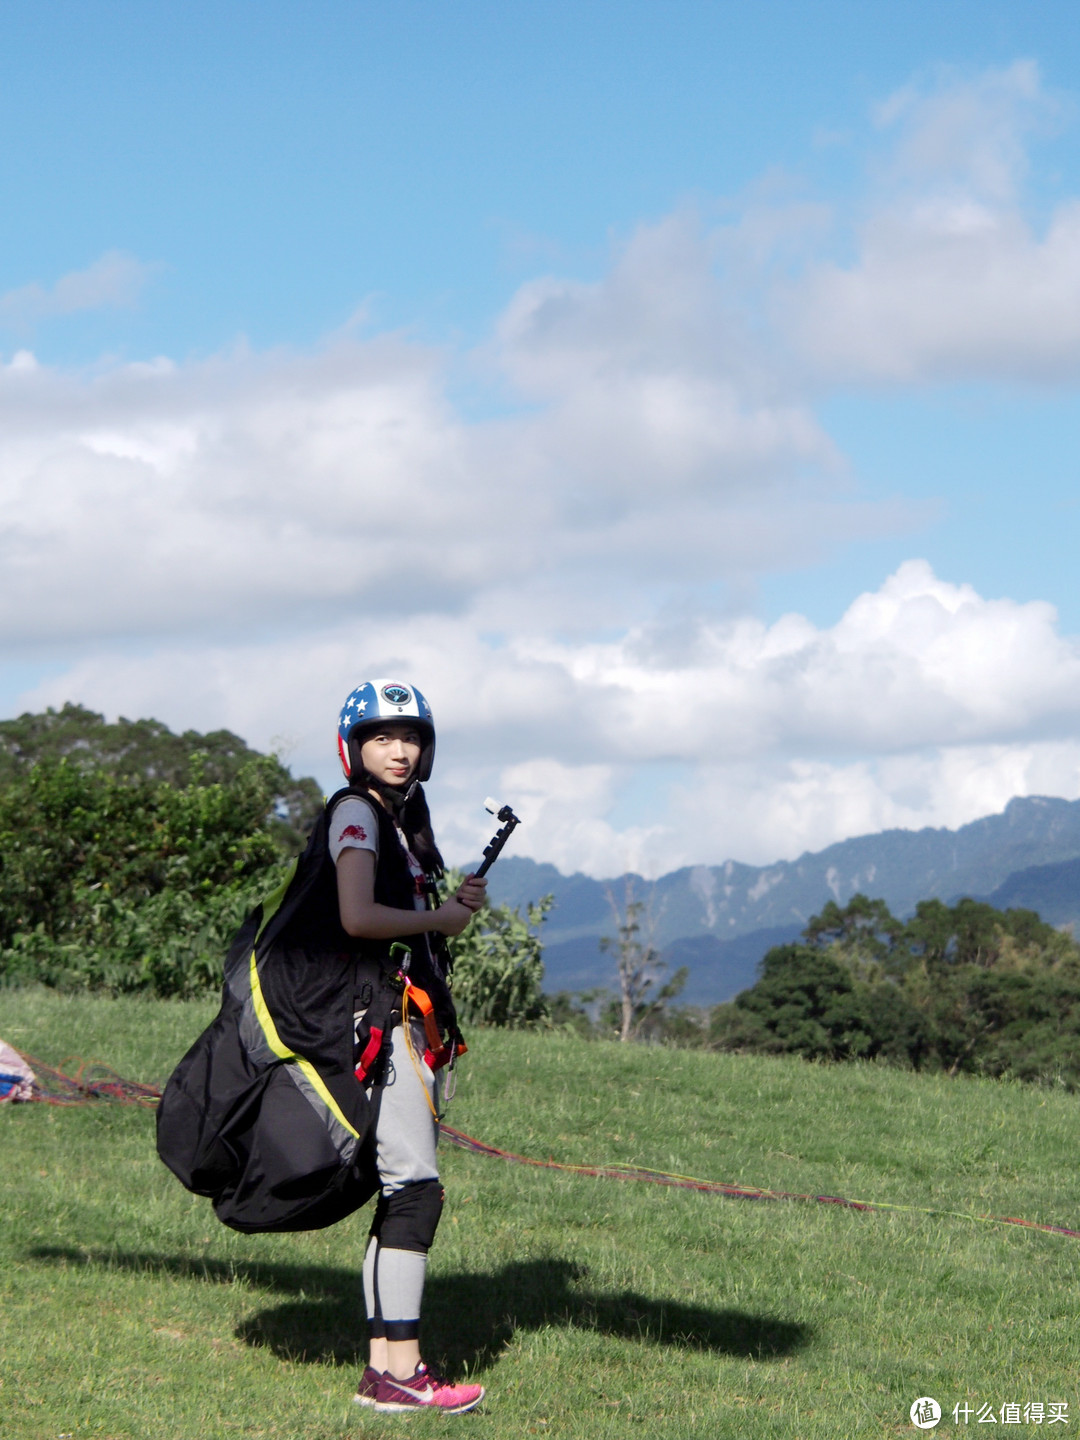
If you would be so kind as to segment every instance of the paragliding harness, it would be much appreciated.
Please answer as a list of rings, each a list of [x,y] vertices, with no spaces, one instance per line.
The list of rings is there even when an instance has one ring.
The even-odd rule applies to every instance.
[[[447,1064],[452,1074],[457,1058],[467,1052],[467,1047],[454,1019],[444,1040],[429,994],[410,980],[411,948],[397,940],[391,944],[383,970],[381,991],[378,996],[359,997],[365,1012],[357,1027],[357,1062],[354,1073],[361,1084],[381,1083],[393,1028],[407,1021],[409,1004],[414,1005],[422,1017],[427,1044],[423,1060],[434,1073]],[[508,806],[500,806],[489,798],[485,806],[503,825],[485,848],[482,862],[475,873],[478,879],[484,877],[520,821]],[[436,950],[448,981],[453,967],[452,954],[444,936],[429,936],[429,943]],[[424,887],[429,907],[438,902],[436,885],[429,878]],[[452,1098],[453,1090],[448,1076],[443,1102]]]
[[[408,1026],[410,1004],[420,1012],[428,1048],[423,1052],[423,1062],[433,1071],[449,1066],[444,1093],[444,1105],[455,1095],[450,1078],[457,1059],[469,1051],[454,1017],[444,1041],[430,994],[408,979],[413,950],[399,940],[394,940],[384,963],[380,996],[359,996],[364,1013],[356,1032],[357,1053],[356,1076],[361,1084],[382,1082],[392,1032],[396,1025],[406,1025],[406,1043],[410,1043]],[[484,848],[484,858],[476,872],[478,880],[486,875],[520,821],[508,805],[500,805],[488,798],[484,806],[503,823]],[[444,936],[428,936],[428,943],[437,951],[448,982],[454,965],[454,957]],[[438,903],[438,891],[431,879],[425,883],[425,896],[429,906]]]
[[[455,1021],[444,1040],[429,993],[409,980],[408,972],[411,962],[411,951],[408,945],[395,941],[390,946],[389,963],[382,975],[379,993],[371,997],[356,1028],[357,1061],[354,1072],[361,1085],[383,1084],[392,1030],[406,1021],[409,1004],[414,1006],[422,1018],[427,1045],[423,1057],[424,1062],[434,1073],[448,1064],[452,1070],[457,1057],[468,1051]],[[358,998],[362,1004],[368,998],[363,991]]]
[[[468,1052],[454,1016],[444,1040],[430,995],[408,977],[412,956],[410,945],[394,940],[382,967],[380,993],[358,996],[358,1012],[364,1011],[356,1030],[356,1077],[361,1084],[382,1085],[393,1027],[407,1023],[409,1004],[418,1009],[423,1022],[427,1046],[422,1059],[433,1072],[449,1065],[447,1085],[444,1090],[444,1104],[454,1095],[449,1077],[458,1057]],[[520,821],[510,808],[488,799],[484,804],[503,824],[484,850],[484,858],[475,873],[478,879],[485,876]],[[444,936],[431,934],[428,939],[449,981],[453,965],[453,956]],[[435,883],[429,879],[424,886],[428,906],[437,905],[438,897]],[[341,796],[350,792],[342,791],[328,803],[328,814]]]

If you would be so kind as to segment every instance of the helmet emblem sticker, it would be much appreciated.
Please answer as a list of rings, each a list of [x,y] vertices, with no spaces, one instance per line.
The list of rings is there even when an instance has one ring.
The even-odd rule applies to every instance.
[[[406,687],[392,684],[382,686],[382,695],[390,704],[401,706],[409,702],[412,698],[411,693]]]

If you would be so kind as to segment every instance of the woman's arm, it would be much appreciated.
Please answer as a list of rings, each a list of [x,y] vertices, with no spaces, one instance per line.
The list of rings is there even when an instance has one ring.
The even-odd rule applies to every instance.
[[[342,850],[337,863],[337,884],[341,923],[347,933],[358,938],[381,940],[434,931],[449,936],[461,934],[483,901],[483,891],[487,882],[470,877],[462,886],[463,902],[453,897],[434,910],[402,910],[377,903],[374,898],[376,856],[372,851],[350,847]]]

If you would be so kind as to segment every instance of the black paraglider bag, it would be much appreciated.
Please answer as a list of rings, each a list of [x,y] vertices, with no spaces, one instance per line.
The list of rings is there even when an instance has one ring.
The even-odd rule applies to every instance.
[[[210,1198],[220,1221],[244,1232],[317,1229],[337,1222],[364,1204],[376,1191],[373,1103],[353,1072],[353,1007],[358,948],[339,927],[334,869],[327,852],[327,822],[332,800],[285,884],[248,917],[228,952],[220,1012],[179,1063],[164,1090],[157,1116],[157,1147],[160,1158],[190,1191]]]

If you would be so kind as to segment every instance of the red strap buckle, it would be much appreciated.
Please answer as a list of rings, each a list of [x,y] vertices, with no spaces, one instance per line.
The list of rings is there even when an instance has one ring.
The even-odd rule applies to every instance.
[[[383,1029],[372,1026],[368,1042],[354,1071],[357,1080],[363,1084],[371,1067],[374,1063],[381,1049],[383,1037]]]

